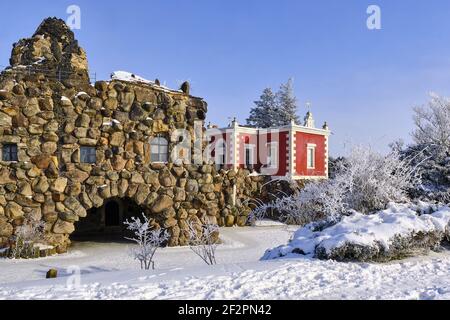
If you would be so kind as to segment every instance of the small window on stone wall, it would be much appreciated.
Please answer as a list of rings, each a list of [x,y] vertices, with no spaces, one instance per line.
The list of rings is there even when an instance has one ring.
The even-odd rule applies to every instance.
[[[168,141],[165,137],[161,136],[157,136],[151,140],[151,161],[154,162],[168,162]]]
[[[82,163],[95,164],[96,162],[96,148],[94,147],[86,146],[82,146],[80,149],[80,162]]]
[[[17,144],[4,144],[2,148],[2,161],[11,162],[17,162],[18,160],[18,151]]]

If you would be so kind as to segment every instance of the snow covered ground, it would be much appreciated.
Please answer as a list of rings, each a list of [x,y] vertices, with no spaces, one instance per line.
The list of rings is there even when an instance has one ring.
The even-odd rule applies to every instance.
[[[187,248],[169,248],[159,251],[157,260],[157,271],[140,271],[137,265],[127,254],[127,244],[113,243],[76,243],[68,254],[36,260],[20,261],[0,260],[0,299],[450,299],[450,252],[445,251],[388,264],[342,263],[314,260],[306,258],[259,261],[266,249],[286,243],[296,228],[265,223],[258,227],[221,229],[223,243],[217,253],[218,265],[210,267],[206,265]],[[53,280],[45,280],[45,274],[49,268],[58,268],[61,277]],[[70,275],[70,270],[81,269],[80,286],[76,285],[76,277]]]

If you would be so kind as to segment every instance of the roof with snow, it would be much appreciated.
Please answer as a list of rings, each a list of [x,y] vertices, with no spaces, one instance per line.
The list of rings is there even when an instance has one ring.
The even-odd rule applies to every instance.
[[[172,89],[160,84],[155,81],[151,81],[135,74],[130,72],[124,71],[116,71],[111,74],[111,80],[113,80],[133,83],[146,85],[159,90],[172,93],[184,94],[183,90],[178,90]],[[203,98],[191,96],[199,99]]]

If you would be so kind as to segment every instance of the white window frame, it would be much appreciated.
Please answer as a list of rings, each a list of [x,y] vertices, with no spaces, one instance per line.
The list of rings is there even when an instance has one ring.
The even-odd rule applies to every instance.
[[[315,169],[316,167],[316,149],[317,145],[315,144],[308,144],[307,147],[307,169]],[[311,163],[313,164],[311,167]]]
[[[278,143],[276,142],[269,142],[266,144],[267,156],[267,161],[266,165],[268,169],[274,169],[278,167],[279,155]]]
[[[227,164],[227,147],[226,143],[223,139],[219,139],[214,145],[214,152],[215,150],[214,160],[218,168],[225,168]]]
[[[154,163],[162,163],[167,164],[169,161],[169,140],[163,135],[156,135],[151,139],[150,144],[150,154],[151,162]],[[161,147],[165,147],[167,148],[167,152],[166,157],[167,161],[160,161],[160,160],[163,154],[161,151]],[[163,144],[159,143],[157,144],[153,144],[153,143],[157,138],[159,142],[161,138],[165,140],[167,144]],[[158,153],[153,153],[153,147],[156,147],[154,146],[158,147]],[[153,161],[153,155],[158,155],[158,159],[159,161]]]
[[[252,144],[245,144],[244,149],[244,164],[246,168],[248,168],[248,164],[253,167],[258,163],[255,163],[255,150],[256,146]],[[250,157],[249,158],[251,159],[247,159],[247,150],[251,151],[249,153]],[[250,161],[247,161],[248,160]]]

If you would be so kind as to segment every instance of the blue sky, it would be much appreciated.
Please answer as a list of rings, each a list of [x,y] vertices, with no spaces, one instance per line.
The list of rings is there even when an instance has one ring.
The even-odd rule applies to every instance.
[[[185,79],[191,81],[193,94],[204,97],[209,104],[209,121],[221,125],[227,124],[229,118],[235,116],[243,123],[254,101],[266,86],[276,88],[290,77],[294,79],[295,91],[299,101],[299,115],[305,115],[305,102],[310,100],[318,126],[327,120],[333,132],[331,150],[332,155],[344,154],[350,144],[369,144],[376,149],[386,152],[388,143],[399,138],[409,141],[409,133],[412,128],[412,107],[426,103],[428,92],[433,91],[443,95],[450,95],[450,20],[447,15],[450,10],[450,2],[446,0],[421,1],[393,0],[318,0],[314,1],[292,0],[195,0],[61,1],[50,0],[32,1],[14,0],[1,3],[2,12],[9,12],[0,21],[0,65],[8,65],[12,43],[33,33],[42,19],[48,16],[57,16],[67,20],[66,8],[73,3],[80,6],[82,14],[81,30],[76,30],[76,37],[87,52],[91,71],[96,72],[98,79],[108,79],[111,72],[117,70],[130,71],[150,79],[158,78],[171,87],[178,87]],[[366,26],[366,9],[371,3],[381,7],[382,30],[369,31]]]

